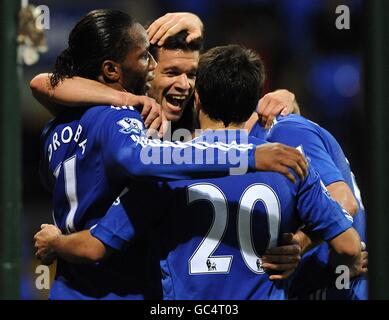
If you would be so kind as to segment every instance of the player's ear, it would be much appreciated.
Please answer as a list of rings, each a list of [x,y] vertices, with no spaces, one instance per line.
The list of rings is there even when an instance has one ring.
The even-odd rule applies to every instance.
[[[102,63],[102,67],[101,71],[105,81],[108,82],[118,82],[121,77],[121,69],[118,63],[115,62],[111,60],[106,60]]]
[[[197,90],[195,90],[194,95],[195,99],[194,97],[195,107],[196,113],[199,114],[199,113],[202,108],[202,106],[199,95],[198,94]]]

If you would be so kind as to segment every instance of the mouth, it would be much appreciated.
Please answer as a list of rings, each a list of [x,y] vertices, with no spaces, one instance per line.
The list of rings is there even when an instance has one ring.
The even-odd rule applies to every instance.
[[[174,113],[178,113],[182,111],[184,107],[186,100],[187,102],[188,96],[186,95],[166,95],[165,98],[168,104],[169,109]]]

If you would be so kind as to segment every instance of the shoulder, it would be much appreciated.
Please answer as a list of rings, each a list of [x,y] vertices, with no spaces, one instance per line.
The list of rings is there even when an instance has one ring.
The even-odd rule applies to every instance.
[[[291,133],[298,133],[305,134],[300,138],[307,140],[314,139],[317,141],[318,139],[322,141],[325,145],[337,146],[339,144],[336,139],[329,131],[322,127],[318,124],[310,120],[298,115],[289,115],[291,116],[281,117],[274,126],[274,130],[286,132]]]
[[[83,118],[93,119],[110,117],[111,118],[119,117],[122,115],[129,115],[135,118],[137,118],[141,119],[139,111],[137,111],[134,107],[130,106],[117,107],[113,106],[102,105],[100,106],[94,106],[90,108],[84,113]]]
[[[278,116],[272,128],[273,129],[280,127],[302,128],[313,130],[318,130],[316,129],[322,128],[319,125],[312,121],[302,116],[293,114],[291,114],[287,116]]]
[[[289,140],[294,141],[307,142],[313,139],[313,141],[327,139],[326,135],[321,127],[317,124],[301,116],[297,115],[290,115],[285,117],[281,116],[277,117],[277,119],[274,124],[267,133],[266,140],[279,139],[289,141]]]
[[[119,128],[123,130],[123,133],[129,133],[133,129],[144,130],[144,124],[140,114],[138,110],[131,106],[126,107],[104,106],[96,106],[91,108],[84,114],[83,119],[85,121],[91,122],[100,129],[113,126],[111,125],[119,126]]]

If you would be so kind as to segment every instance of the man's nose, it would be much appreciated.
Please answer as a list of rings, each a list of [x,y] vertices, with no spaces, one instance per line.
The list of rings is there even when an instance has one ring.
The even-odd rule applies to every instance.
[[[176,83],[178,87],[184,90],[189,90],[191,86],[190,85],[187,75],[184,73],[179,76],[178,75],[177,81]]]

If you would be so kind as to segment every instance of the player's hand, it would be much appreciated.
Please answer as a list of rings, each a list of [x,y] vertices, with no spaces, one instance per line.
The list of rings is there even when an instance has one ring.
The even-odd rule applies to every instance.
[[[329,264],[334,268],[334,272],[336,272],[336,267],[342,264],[348,265],[349,269],[349,273],[350,279],[359,276],[368,272],[368,253],[366,250],[366,246],[364,242],[361,242],[361,251],[359,255],[360,256],[355,259],[356,258],[353,258],[353,262],[351,264],[349,259],[345,264],[343,260],[339,260],[339,255],[332,249],[330,249],[329,254]]]
[[[149,138],[157,139],[158,138],[162,138],[169,128],[169,122],[166,117],[166,116],[161,109],[160,116],[154,120],[148,129],[146,133]]]
[[[298,177],[302,180],[307,176],[308,172],[308,164],[303,154],[296,149],[279,143],[269,143],[258,146],[256,150],[255,157],[255,167],[257,171],[273,171],[278,172],[286,176],[291,182],[295,183],[295,176],[288,170],[290,169],[294,170]]]
[[[280,280],[288,278],[296,269],[301,259],[301,248],[298,242],[293,239],[293,233],[286,233],[282,235],[282,240],[280,246],[268,249],[262,257],[262,266],[265,270],[270,271],[275,271],[278,273],[270,275],[269,279],[274,281],[275,280]]]
[[[368,251],[366,251],[366,244],[363,242],[361,242],[361,266],[363,273],[367,273],[368,271]]]
[[[129,93],[126,93],[126,106],[133,106],[139,110],[144,121],[146,128],[149,128],[152,124],[154,128],[158,121],[160,122],[161,120],[160,118],[155,124],[154,121],[161,117],[162,107],[157,103],[155,99],[145,96],[140,96]],[[158,129],[160,125],[159,123]]]
[[[364,273],[363,274],[368,272],[368,251],[362,251],[361,254],[361,262],[360,267],[361,265],[360,273]]]
[[[189,43],[193,40],[197,38],[202,37],[203,33],[203,24],[200,18],[194,14],[186,12],[178,12],[174,13],[168,13],[154,21],[147,30],[149,38],[151,44],[158,44],[158,46],[162,46],[167,38],[180,32],[181,31],[185,30],[189,33],[186,39],[187,43]]]
[[[56,258],[56,254],[51,245],[54,240],[63,233],[59,230],[56,226],[48,224],[41,224],[41,230],[35,234],[34,238],[35,242],[36,253],[35,256],[45,265],[49,265],[53,263]]]
[[[350,278],[353,278],[362,274],[366,274],[368,271],[368,251],[366,251],[366,247],[365,243],[361,242],[361,253],[359,261],[356,261],[358,262],[354,264],[350,270]]]
[[[257,111],[261,125],[267,129],[270,128],[275,118],[280,114],[284,116],[288,115],[294,112],[296,107],[297,103],[295,99],[295,95],[291,92],[285,89],[281,89],[269,93],[263,96],[260,100],[258,104]]]

